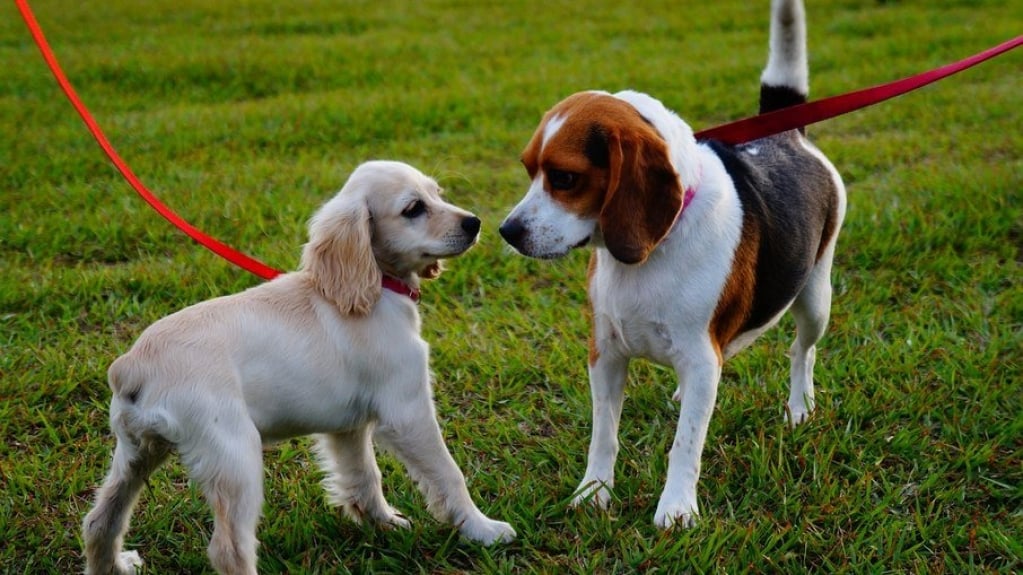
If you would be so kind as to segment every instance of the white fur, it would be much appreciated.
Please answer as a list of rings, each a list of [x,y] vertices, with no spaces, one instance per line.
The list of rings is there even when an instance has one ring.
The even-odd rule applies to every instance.
[[[263,502],[262,444],[298,435],[319,434],[317,448],[330,500],[352,518],[386,527],[407,527],[408,521],[385,501],[373,450],[374,436],[400,459],[423,491],[431,513],[457,527],[466,538],[488,544],[512,539],[516,533],[508,524],[487,518],[472,502],[462,474],[444,445],[433,403],[427,344],[420,336],[420,317],[415,303],[406,296],[380,289],[380,276],[385,273],[417,286],[421,269],[436,271],[437,258],[459,255],[476,242],[479,221],[468,212],[442,201],[437,184],[406,164],[370,161],[357,169],[339,194],[325,204],[313,219],[301,269],[238,294],[203,302],[164,318],[148,328],[130,350],[111,365],[111,424],[117,440],[112,467],[83,526],[87,573],[132,573],[141,561],[135,552],[121,551],[129,515],[145,479],[173,449],[178,451],[193,480],[202,488],[214,512],[215,524],[208,555],[219,573],[256,573],[256,529]],[[418,200],[427,208],[416,218],[401,213]]]
[[[564,124],[565,118],[561,116],[554,116],[545,126],[541,144],[541,150],[561,128]]]
[[[761,82],[766,85],[790,87],[806,96],[809,90],[805,15],[805,11],[801,1],[783,0],[773,0],[768,62],[761,76]]]

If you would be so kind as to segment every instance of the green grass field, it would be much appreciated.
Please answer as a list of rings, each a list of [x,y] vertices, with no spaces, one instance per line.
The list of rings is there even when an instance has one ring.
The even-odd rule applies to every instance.
[[[789,431],[782,420],[792,326],[788,320],[726,366],[703,463],[699,525],[662,534],[651,524],[677,416],[674,373],[638,361],[631,372],[614,503],[608,513],[566,507],[584,467],[589,431],[584,277],[586,252],[555,263],[530,261],[506,249],[495,229],[528,185],[517,157],[546,109],[575,90],[635,88],[658,96],[699,130],[755,111],[759,73],[766,58],[768,2],[442,2],[113,1],[100,3],[36,0],[32,6],[68,74],[116,147],[144,182],[197,227],[279,268],[294,269],[308,218],[362,160],[402,159],[437,177],[451,200],[477,212],[485,223],[481,243],[423,291],[424,337],[431,343],[438,409],[447,441],[483,511],[514,524],[518,540],[489,549],[459,541],[456,531],[429,518],[422,498],[392,457],[381,455],[388,498],[415,522],[411,531],[379,532],[352,524],[325,503],[305,439],[268,448],[260,568],[266,573],[742,573],[1009,573],[1023,570],[1023,51],[1014,52],[917,93],[811,128],[811,135],[844,174],[851,201],[836,260],[833,323],[817,354],[818,411],[808,424]],[[79,526],[110,460],[105,369],[149,323],[173,310],[260,282],[203,250],[152,212],[116,174],[55,85],[11,2],[0,5],[0,397],[0,573],[71,573],[82,569]],[[964,57],[1023,32],[1023,3],[990,0],[861,2],[809,1],[812,98],[832,95],[901,77]],[[176,460],[154,476],[134,516],[126,547],[140,550],[150,573],[209,573],[205,549],[211,526],[210,512]]]

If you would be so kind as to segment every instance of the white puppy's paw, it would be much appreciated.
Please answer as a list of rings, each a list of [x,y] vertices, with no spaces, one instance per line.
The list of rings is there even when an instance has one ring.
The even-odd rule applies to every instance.
[[[388,513],[374,518],[375,523],[383,529],[407,529],[411,527],[411,522],[402,514],[392,508],[390,508]]]
[[[681,386],[677,386],[672,396],[672,399],[674,402],[681,403],[682,399],[682,388]]]
[[[590,505],[602,510],[608,508],[611,498],[611,484],[607,482],[598,480],[584,479],[578,487],[570,505],[573,507],[578,507]]]
[[[689,504],[681,502],[673,503],[666,503],[661,500],[655,513],[654,522],[657,527],[665,530],[677,526],[685,528],[693,527],[699,514],[695,504]]]
[[[143,565],[142,559],[137,551],[120,552],[116,560],[116,572],[120,575],[136,575],[138,568]]]
[[[406,528],[411,526],[410,521],[401,513],[389,505],[380,496],[379,500],[371,499],[366,502],[360,502],[353,500],[347,500],[340,504],[346,516],[357,523],[373,525],[383,529]]]
[[[813,406],[799,405],[792,405],[790,404],[785,412],[785,419],[792,429],[793,428],[807,421],[809,418],[813,410]]]
[[[516,536],[516,531],[507,523],[490,519],[485,516],[480,515],[479,517],[464,522],[460,527],[460,531],[463,537],[473,541],[481,543],[488,546],[497,543],[511,542]]]

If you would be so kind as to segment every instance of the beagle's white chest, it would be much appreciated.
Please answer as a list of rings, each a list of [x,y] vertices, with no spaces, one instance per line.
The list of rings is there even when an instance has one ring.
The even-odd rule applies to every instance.
[[[645,285],[635,278],[597,269],[590,288],[593,311],[594,333],[598,351],[620,354],[626,357],[641,357],[663,364],[670,365],[677,349],[677,338],[672,325],[676,320],[672,311],[665,306],[663,294],[657,285]]]

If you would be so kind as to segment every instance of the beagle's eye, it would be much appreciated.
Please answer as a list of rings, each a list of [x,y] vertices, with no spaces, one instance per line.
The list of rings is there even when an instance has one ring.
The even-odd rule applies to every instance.
[[[406,218],[411,219],[418,217],[426,212],[426,204],[421,200],[415,200],[408,205],[401,213],[402,216]]]
[[[553,189],[560,190],[568,190],[574,187],[578,178],[578,174],[561,170],[549,169],[546,173],[547,179]]]

